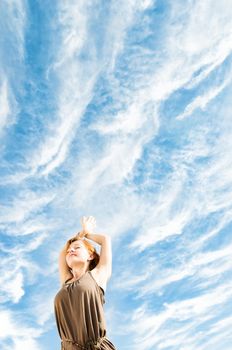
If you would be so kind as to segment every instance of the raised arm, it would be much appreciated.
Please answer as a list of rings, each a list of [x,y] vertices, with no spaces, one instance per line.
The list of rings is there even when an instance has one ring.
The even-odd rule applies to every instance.
[[[109,279],[111,275],[112,271],[112,253],[111,240],[110,236],[109,236],[105,234],[91,234],[87,233],[85,236],[86,238],[94,241],[100,245],[101,246],[100,251],[100,258],[98,263],[96,267],[95,268],[96,270],[101,271],[105,274],[107,279]]]
[[[99,261],[95,268],[91,270],[92,274],[100,286],[106,289],[106,284],[110,277],[112,272],[112,256],[111,239],[109,235],[103,234],[97,234],[93,233],[96,223],[95,219],[91,216],[89,217],[83,217],[81,221],[82,226],[82,230],[75,236],[82,240],[84,237],[97,243],[100,245]],[[73,277],[73,276],[66,261],[66,257],[68,245],[68,241],[61,251],[59,255],[59,272],[61,284],[62,284],[67,280]]]
[[[59,271],[60,281],[62,285],[67,279],[68,279],[72,277],[72,273],[71,273],[67,264],[66,261],[67,243],[66,244],[61,251],[59,255]]]
[[[91,217],[83,217],[81,221],[82,226],[82,230],[79,234],[80,237],[84,237],[97,243],[101,246],[100,253],[100,258],[98,263],[96,267],[92,271],[92,273],[97,280],[98,280],[100,284],[105,286],[106,289],[106,284],[110,277],[112,272],[112,254],[111,239],[109,235],[103,234],[94,234],[93,232],[96,225],[96,221],[94,217],[90,216]]]

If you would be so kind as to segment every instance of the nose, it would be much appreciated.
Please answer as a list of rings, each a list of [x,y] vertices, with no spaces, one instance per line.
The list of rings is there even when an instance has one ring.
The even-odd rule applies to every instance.
[[[74,248],[70,248],[68,251],[68,253],[70,253],[75,252]]]

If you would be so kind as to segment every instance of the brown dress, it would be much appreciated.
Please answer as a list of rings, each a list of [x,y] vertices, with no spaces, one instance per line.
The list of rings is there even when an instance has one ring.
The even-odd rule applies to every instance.
[[[106,325],[103,306],[104,302],[105,304],[104,291],[98,284],[89,270],[77,280],[69,283],[66,281],[55,297],[54,304],[56,322],[61,341],[61,350],[93,350],[97,349],[104,350],[116,350],[115,346],[106,338]]]

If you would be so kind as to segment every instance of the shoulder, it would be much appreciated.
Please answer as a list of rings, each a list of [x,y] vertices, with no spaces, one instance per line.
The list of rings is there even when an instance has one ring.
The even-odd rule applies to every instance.
[[[104,291],[106,290],[108,279],[109,281],[109,276],[107,272],[108,271],[101,268],[96,267],[90,271],[95,280],[100,287],[104,289]]]

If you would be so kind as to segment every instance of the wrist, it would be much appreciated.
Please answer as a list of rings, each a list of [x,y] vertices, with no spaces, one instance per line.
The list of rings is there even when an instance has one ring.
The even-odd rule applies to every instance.
[[[86,235],[85,231],[82,230],[80,231],[76,234],[76,238],[79,239],[83,239]]]
[[[94,233],[90,230],[82,229],[81,233],[86,236],[86,235],[90,235]]]

